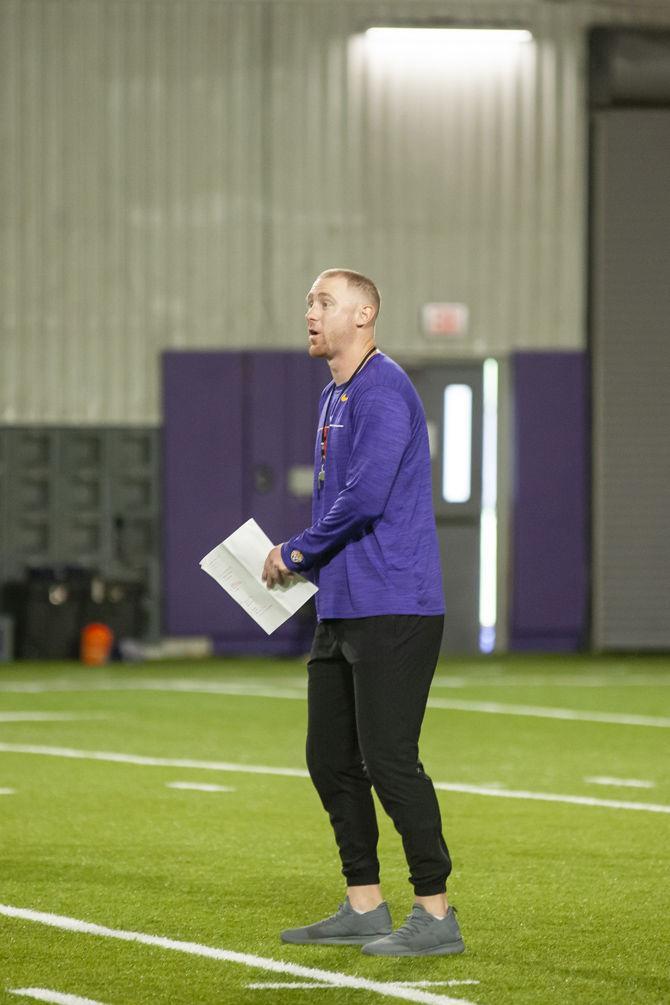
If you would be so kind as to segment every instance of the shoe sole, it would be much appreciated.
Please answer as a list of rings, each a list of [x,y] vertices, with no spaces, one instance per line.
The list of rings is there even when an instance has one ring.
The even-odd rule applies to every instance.
[[[388,951],[374,951],[371,947],[366,953],[367,947],[366,945],[362,951],[365,955],[384,956],[392,957],[435,956],[459,954],[465,952],[465,946],[463,942],[458,942],[425,949],[412,951],[408,950]],[[372,947],[375,943],[369,943]]]
[[[282,942],[286,944],[301,945],[366,945],[377,939],[385,937],[391,932],[378,935],[353,936],[345,937],[330,937],[318,939],[306,938],[291,939],[285,938],[283,934],[280,937]]]

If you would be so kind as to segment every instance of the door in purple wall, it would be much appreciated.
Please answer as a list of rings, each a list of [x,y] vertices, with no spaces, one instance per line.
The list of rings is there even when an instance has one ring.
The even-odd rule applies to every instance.
[[[312,464],[319,392],[329,378],[327,367],[299,352],[167,352],[163,358],[163,526],[164,620],[167,633],[211,636],[218,652],[299,653],[309,648],[314,616],[306,608],[269,637],[198,566],[201,557],[251,516],[275,542],[284,540],[310,524]]]
[[[512,651],[572,651],[584,648],[588,640],[589,528],[589,471],[590,457],[588,363],[585,352],[518,352],[511,357],[514,420],[513,441],[512,543],[510,557],[512,570],[511,611],[509,641]]]
[[[412,368],[408,371],[423,402],[430,434],[433,477],[433,500],[441,559],[446,612],[442,652],[446,654],[471,654],[480,652],[480,626],[479,611],[480,589],[480,533],[482,465],[483,404],[482,364],[477,362],[453,362]],[[457,479],[464,477],[453,493],[447,483],[451,477],[446,469],[454,462],[453,452],[457,447],[459,454],[458,462],[467,469],[459,475],[457,463],[455,469]],[[465,410],[463,415],[453,411],[449,420],[451,391],[455,391]],[[450,422],[463,423],[455,439],[448,428]]]

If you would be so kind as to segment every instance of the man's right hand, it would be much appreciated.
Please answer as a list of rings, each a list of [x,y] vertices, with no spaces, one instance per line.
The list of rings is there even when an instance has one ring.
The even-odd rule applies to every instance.
[[[281,554],[281,545],[277,545],[271,550],[266,558],[262,574],[262,579],[270,590],[277,585],[283,585],[292,575],[291,571],[285,566]]]

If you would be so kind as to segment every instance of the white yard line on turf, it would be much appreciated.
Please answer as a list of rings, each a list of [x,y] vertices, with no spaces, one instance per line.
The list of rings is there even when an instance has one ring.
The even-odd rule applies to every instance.
[[[176,693],[236,695],[246,697],[260,697],[283,698],[302,700],[306,699],[306,683],[302,686],[281,685],[251,682],[247,680],[220,682],[212,682],[187,679],[144,680],[140,678],[127,681],[105,681],[89,682],[69,680],[56,681],[43,684],[35,682],[18,682],[10,684],[0,684],[0,692],[23,693],[55,693],[72,692],[85,693],[108,692],[133,692],[138,691]]]
[[[435,788],[446,791],[503,798],[561,803],[584,806],[633,811],[642,811],[666,814],[670,814],[670,805],[625,801],[601,799],[586,796],[557,794],[532,791],[499,789],[466,784],[433,782]]]
[[[146,945],[277,973],[285,973],[295,977],[310,979],[343,988],[359,989],[384,996],[427,1005],[476,1005],[464,999],[448,997],[417,989],[379,982],[334,971],[307,967],[275,959],[138,932],[110,928],[70,917],[0,904],[0,915],[21,920],[34,922],[62,930]]]
[[[335,989],[336,985],[326,983],[304,982],[253,982],[246,985],[248,989],[268,990],[291,989]],[[398,987],[408,987],[416,988],[423,987],[452,987],[464,985],[478,985],[480,981],[467,979],[461,980],[454,980],[434,981],[425,980],[409,981],[397,981],[389,982],[389,986]]]
[[[670,728],[670,717],[661,717],[621,713],[578,710],[564,708],[509,704],[485,701],[470,701],[455,699],[429,698],[428,708],[465,712],[518,716],[661,728]],[[203,683],[188,681],[145,681],[140,680],[121,684],[101,682],[94,686],[53,687],[44,690],[72,690],[84,692],[117,691],[135,691],[221,694],[229,696],[271,698],[293,700],[306,700],[306,689],[290,689],[239,683]]]
[[[624,725],[631,725],[664,728],[670,728],[670,717],[658,717],[620,713],[575,710],[571,709],[507,704],[492,702],[462,701],[455,699],[446,699],[434,698],[428,700],[428,707],[458,711],[521,716]]]
[[[174,767],[192,769],[234,772],[304,778],[309,778],[307,770],[303,769],[277,767],[191,759],[162,758],[105,751],[91,751],[67,748],[21,744],[0,743],[0,752],[21,753],[60,757],[72,759],[102,761],[154,767]]]
[[[37,988],[22,988],[14,989],[8,988],[7,993],[15,995],[25,997],[55,1005],[102,1005],[102,1003],[90,999],[68,994],[57,992],[49,989]]]
[[[479,677],[476,673],[464,678],[435,677],[432,684],[433,687],[464,687],[487,688],[493,687],[528,688],[548,687],[577,688],[655,687],[660,686],[670,687],[670,675],[665,674],[629,677],[620,677],[616,674],[595,677],[583,676],[553,675],[545,677],[506,677],[502,675],[494,677]]]
[[[191,790],[207,792],[225,792],[227,793],[237,791],[234,787],[203,783],[183,782],[177,781],[175,782],[167,782],[165,786],[172,789],[185,790]]]
[[[77,749],[18,744],[0,743],[0,752],[41,755],[76,759],[129,764],[141,766],[173,767],[301,778],[309,778],[308,772],[304,769],[286,768],[189,759],[177,759],[150,757],[112,752],[77,750]],[[584,796],[501,789],[496,786],[481,786],[457,783],[435,782],[435,787],[442,790],[477,795],[573,804],[577,805],[670,814],[670,805],[598,799]]]
[[[638,788],[643,789],[650,789],[655,787],[655,783],[651,781],[636,779],[624,779],[606,776],[584,776],[584,782],[606,786]]]
[[[15,790],[11,788],[0,788],[0,795],[7,795],[14,794]]]
[[[19,711],[15,712],[0,712],[0,723],[54,721],[69,721],[99,719],[105,717],[100,714],[95,713],[91,714],[63,713],[56,712]]]
[[[233,694],[299,698],[305,695],[306,677],[293,676],[252,681],[247,678],[229,679],[225,681],[212,681],[189,678],[140,678],[107,680],[86,678],[50,678],[46,680],[0,681],[0,692],[15,693],[37,693],[121,691],[173,691],[191,693]],[[433,682],[433,688],[544,687],[612,688],[623,687],[670,687],[670,673],[626,675],[616,672],[599,675],[549,673],[545,676],[535,675],[527,677],[504,673],[483,675],[468,671],[467,675],[453,676],[437,675]]]

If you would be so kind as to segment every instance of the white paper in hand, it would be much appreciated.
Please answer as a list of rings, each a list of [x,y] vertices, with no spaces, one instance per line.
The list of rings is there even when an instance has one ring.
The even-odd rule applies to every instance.
[[[286,621],[317,592],[317,587],[299,575],[294,573],[284,586],[279,585],[269,590],[263,582],[261,577],[265,559],[274,545],[254,520],[250,519],[206,555],[199,563],[201,568],[216,580],[269,635]]]

